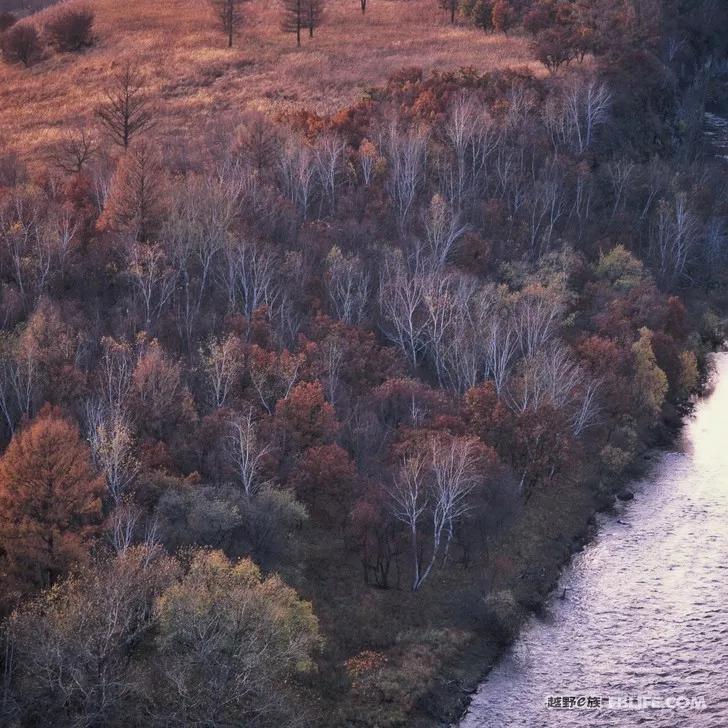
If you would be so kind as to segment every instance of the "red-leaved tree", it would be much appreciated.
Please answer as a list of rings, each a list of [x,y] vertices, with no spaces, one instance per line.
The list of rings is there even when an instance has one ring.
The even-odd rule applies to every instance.
[[[14,437],[0,461],[0,541],[5,567],[19,588],[46,587],[52,584],[76,562],[86,558],[101,521],[101,495],[104,482],[93,470],[88,446],[82,439],[76,425],[63,417],[58,409],[45,408],[35,420]]]

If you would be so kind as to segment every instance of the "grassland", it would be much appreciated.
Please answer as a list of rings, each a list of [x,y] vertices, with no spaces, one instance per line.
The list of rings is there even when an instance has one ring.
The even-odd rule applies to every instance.
[[[325,24],[297,50],[294,38],[281,32],[276,1],[252,0],[246,7],[246,25],[237,36],[235,49],[229,49],[206,0],[87,0],[96,13],[96,45],[84,53],[59,55],[49,51],[45,59],[28,69],[0,64],[0,146],[32,160],[70,125],[91,116],[119,62],[133,56],[145,72],[148,93],[158,106],[159,133],[176,137],[193,136],[221,115],[248,109],[274,112],[303,108],[321,113],[334,111],[357,99],[365,87],[380,84],[395,70],[409,66],[445,70],[469,65],[481,70],[532,63],[524,38],[490,34],[462,25],[451,26],[435,0],[371,0],[365,16],[361,15],[358,0],[330,0]],[[54,8],[49,8],[29,18],[41,27]]]

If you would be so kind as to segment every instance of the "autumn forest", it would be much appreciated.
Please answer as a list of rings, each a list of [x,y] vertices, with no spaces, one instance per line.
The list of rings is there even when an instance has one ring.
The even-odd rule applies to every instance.
[[[647,449],[667,443],[706,374],[707,354],[723,341],[728,257],[728,168],[708,124],[728,105],[728,7],[710,0],[302,0],[257,7],[259,0],[172,0],[168,3],[73,0],[48,7],[10,6],[0,20],[0,724],[10,726],[436,726],[456,720],[464,704],[450,687],[477,678],[544,598],[593,517],[638,472]]]

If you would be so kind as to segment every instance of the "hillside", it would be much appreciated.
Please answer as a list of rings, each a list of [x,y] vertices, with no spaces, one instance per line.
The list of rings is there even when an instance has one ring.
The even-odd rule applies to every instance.
[[[646,451],[670,439],[704,379],[711,349],[725,340],[728,281],[728,170],[703,132],[706,114],[727,115],[728,5],[624,0],[453,0],[451,26],[441,0],[369,0],[324,0],[303,0],[92,0],[76,0],[63,12],[52,6],[26,19],[0,21],[0,235],[0,726],[139,728],[427,728],[456,724],[466,695],[533,613],[540,613],[564,561],[592,534],[598,511],[609,507],[647,463]],[[246,21],[231,50],[221,26],[239,10]],[[315,27],[300,40],[280,30],[280,1],[287,2],[289,28]]]
[[[357,0],[333,0],[328,7],[326,21],[312,40],[306,37],[298,50],[293,37],[280,31],[278,4],[253,1],[245,9],[248,24],[230,51],[208,3],[180,0],[155,3],[148,0],[92,0],[88,5],[96,12],[97,45],[84,54],[51,55],[30,69],[3,65],[0,71],[5,76],[0,87],[0,143],[30,159],[55,139],[63,128],[92,113],[119,61],[133,56],[147,76],[148,94],[159,103],[159,133],[192,134],[210,119],[229,111],[252,109],[274,112],[302,108],[329,113],[355,100],[365,87],[382,83],[393,71],[409,66],[445,70],[469,65],[482,70],[530,63],[526,39],[489,33],[467,26],[450,26],[434,0],[374,0],[362,17]],[[52,8],[34,16],[41,27]]]

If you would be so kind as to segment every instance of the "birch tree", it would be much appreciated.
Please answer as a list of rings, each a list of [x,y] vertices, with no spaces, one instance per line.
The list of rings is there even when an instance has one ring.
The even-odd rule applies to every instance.
[[[413,569],[412,591],[417,591],[432,572],[439,558],[445,558],[453,537],[456,524],[471,509],[470,496],[477,486],[482,483],[483,476],[478,466],[479,439],[470,437],[433,437],[424,452],[405,457],[387,490],[390,510],[393,516],[406,526],[409,534]]]
[[[247,498],[251,498],[256,495],[268,482],[264,475],[264,467],[266,459],[271,451],[271,446],[261,442],[251,408],[246,413],[233,420],[227,440],[227,449],[229,460],[236,482]]]

